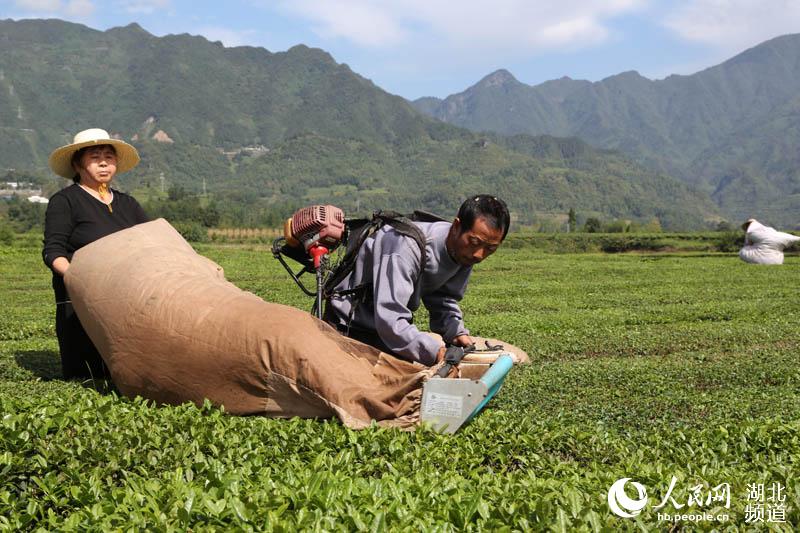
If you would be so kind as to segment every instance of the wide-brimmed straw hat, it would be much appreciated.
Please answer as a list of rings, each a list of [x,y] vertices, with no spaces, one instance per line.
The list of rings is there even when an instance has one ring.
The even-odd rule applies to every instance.
[[[56,174],[66,178],[72,178],[77,174],[71,164],[74,153],[84,147],[95,145],[113,145],[117,155],[117,174],[127,172],[136,166],[140,160],[137,150],[131,145],[119,139],[111,138],[107,131],[97,128],[92,128],[80,132],[75,135],[72,143],[61,147],[52,152],[49,158],[49,166]]]

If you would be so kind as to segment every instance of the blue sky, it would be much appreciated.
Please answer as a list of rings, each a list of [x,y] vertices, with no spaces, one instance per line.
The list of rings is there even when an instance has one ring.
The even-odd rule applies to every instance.
[[[326,50],[336,59],[389,92],[411,99],[423,96],[445,96],[462,91],[496,69],[505,68],[523,82],[533,85],[563,76],[594,81],[632,69],[654,80],[672,74],[690,74],[714,65],[750,47],[778,35],[800,32],[800,0],[559,0],[483,0],[231,0],[216,2],[169,0],[0,0],[0,19],[61,18],[102,30],[135,22],[154,35],[188,33],[222,41],[226,46],[251,45],[278,52],[300,43]]]

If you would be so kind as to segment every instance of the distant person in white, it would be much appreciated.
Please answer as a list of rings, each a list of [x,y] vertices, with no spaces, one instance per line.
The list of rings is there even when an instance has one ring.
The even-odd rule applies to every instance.
[[[739,257],[747,263],[760,264],[782,264],[784,260],[783,250],[800,240],[800,237],[778,231],[771,227],[765,226],[754,219],[748,219],[742,226],[746,233],[744,246],[739,253]]]

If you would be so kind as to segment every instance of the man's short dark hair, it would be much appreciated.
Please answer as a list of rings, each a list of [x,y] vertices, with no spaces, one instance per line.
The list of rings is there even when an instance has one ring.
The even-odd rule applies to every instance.
[[[510,215],[506,204],[502,199],[491,195],[483,194],[469,197],[461,206],[457,216],[461,224],[461,232],[467,231],[472,229],[477,218],[484,218],[487,222],[489,226],[495,229],[502,229],[504,240],[510,228]]]

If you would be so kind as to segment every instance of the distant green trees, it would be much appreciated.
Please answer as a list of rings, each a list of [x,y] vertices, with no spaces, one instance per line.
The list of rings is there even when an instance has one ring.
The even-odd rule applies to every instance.
[[[7,220],[1,217],[0,218],[0,244],[7,245],[11,245],[14,240],[14,232]]]
[[[273,228],[282,226],[284,220],[305,203],[300,200],[296,201],[286,200],[272,201],[262,198],[255,190],[243,189],[205,194],[191,192],[180,185],[172,185],[164,195],[149,196],[143,203],[143,207],[150,218],[164,218],[183,233],[192,231],[193,240],[201,240],[196,235],[201,231],[214,227],[268,227]],[[328,201],[336,203],[335,198]]]
[[[192,222],[206,228],[218,226],[220,220],[220,214],[214,202],[204,203],[198,195],[188,193],[181,185],[173,185],[169,190],[166,198],[152,200],[144,205],[144,209],[151,218],[164,218],[172,223],[187,223]]]
[[[205,242],[208,238],[208,233],[207,228],[196,222],[192,221],[176,221],[171,224],[187,241],[194,242]]]
[[[568,229],[570,233],[574,233],[577,228],[577,216],[574,208],[570,208],[568,215]]]
[[[15,196],[7,201],[5,208],[5,216],[8,226],[14,231],[20,233],[29,231],[33,229],[39,229],[43,228],[44,222],[44,215],[46,208],[46,204],[33,203],[22,197]]]
[[[613,220],[605,223],[596,217],[588,217],[583,226],[583,232],[590,233],[659,233],[663,230],[658,219],[654,218],[647,222],[643,223],[622,219]]]
[[[587,233],[598,233],[602,231],[602,222],[598,218],[594,217],[589,217],[584,224],[583,231]]]

